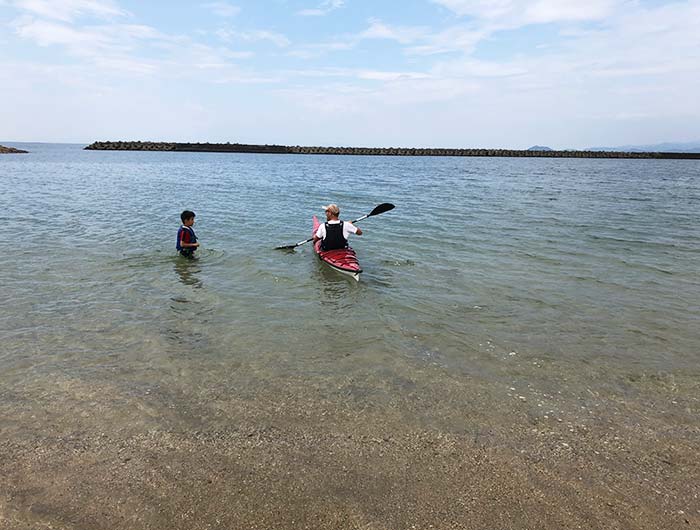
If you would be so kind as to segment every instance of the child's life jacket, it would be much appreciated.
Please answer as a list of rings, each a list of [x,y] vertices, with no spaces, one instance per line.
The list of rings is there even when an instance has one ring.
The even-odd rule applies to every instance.
[[[195,232],[191,227],[187,227],[183,225],[179,229],[177,235],[176,248],[178,251],[187,250],[194,250],[194,247],[181,247],[181,241],[185,243],[191,244],[197,242],[197,238]]]

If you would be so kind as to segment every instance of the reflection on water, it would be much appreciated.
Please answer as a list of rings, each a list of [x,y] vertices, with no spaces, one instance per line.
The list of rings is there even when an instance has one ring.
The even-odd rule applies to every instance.
[[[325,265],[319,260],[315,260],[316,268],[313,280],[319,285],[320,303],[323,310],[334,311],[349,309],[353,304],[355,300],[355,294],[361,287],[362,278],[359,283],[351,277],[338,272]]]
[[[174,269],[180,280],[183,284],[198,289],[202,287],[203,285],[199,275],[202,269],[198,258],[189,259],[182,257],[178,257],[175,263]]]
[[[174,263],[174,270],[180,283],[187,287],[186,292],[179,288],[170,298],[170,306],[175,320],[170,320],[163,333],[167,341],[182,355],[188,356],[194,353],[200,353],[208,352],[211,346],[209,339],[210,335],[209,322],[211,316],[215,309],[212,301],[206,292],[201,276],[205,260],[200,256],[192,258],[177,256]]]

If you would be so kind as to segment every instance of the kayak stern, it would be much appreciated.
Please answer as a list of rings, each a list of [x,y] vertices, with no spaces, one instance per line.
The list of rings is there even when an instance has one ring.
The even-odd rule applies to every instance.
[[[359,281],[362,270],[357,259],[355,251],[350,247],[343,249],[337,249],[325,251],[321,250],[321,241],[314,242],[314,250],[319,259],[328,265],[333,269],[345,275],[352,277],[355,281]],[[314,235],[320,224],[315,214],[313,217],[313,228],[312,235]]]

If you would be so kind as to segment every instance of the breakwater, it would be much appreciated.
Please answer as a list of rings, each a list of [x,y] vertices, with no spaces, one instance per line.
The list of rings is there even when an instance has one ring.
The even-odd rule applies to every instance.
[[[229,143],[196,143],[117,141],[107,141],[103,142],[95,142],[85,147],[86,150],[160,151],[253,153],[272,154],[359,155],[392,156],[466,156],[489,157],[541,157],[564,158],[617,158],[660,159],[700,159],[700,153],[652,152],[589,151],[573,150],[531,150],[455,148],[393,148],[300,146],[269,145]]]
[[[27,151],[10,147],[8,147],[0,145],[0,154],[17,154],[28,153]]]

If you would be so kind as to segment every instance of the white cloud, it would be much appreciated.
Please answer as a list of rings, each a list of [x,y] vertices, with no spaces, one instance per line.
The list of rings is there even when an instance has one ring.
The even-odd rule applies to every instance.
[[[299,11],[297,14],[301,16],[323,16],[328,13],[327,12],[323,10],[319,9],[306,9]]]
[[[506,15],[513,10],[514,0],[431,0],[435,3],[441,5],[451,11],[460,16],[471,16],[479,18],[494,18]]]
[[[491,62],[478,60],[470,58],[464,58],[448,62],[438,63],[431,72],[435,78],[501,78],[519,76],[529,73],[528,66],[522,63],[515,63]]]
[[[275,90],[277,95],[293,103],[293,107],[304,108],[308,112],[344,119],[351,115],[363,116],[360,121],[366,125],[368,119],[376,122],[374,127],[378,127],[382,116],[386,115],[389,109],[401,109],[407,106],[419,105],[430,103],[451,101],[458,97],[475,92],[478,88],[476,84],[464,80],[446,79],[435,79],[428,76],[421,76],[417,78],[379,74],[382,78],[378,84],[370,87],[354,83],[350,81],[342,83],[328,83],[323,85],[297,86]],[[370,73],[371,78],[377,76]],[[374,145],[382,145],[374,141]]]
[[[79,46],[87,44],[98,45],[105,40],[103,35],[97,33],[78,30],[68,25],[33,19],[26,19],[22,22],[19,22],[16,27],[16,32],[20,37],[31,40],[44,47],[55,45]]]
[[[290,70],[285,72],[286,76],[290,78],[306,79],[315,78],[327,79],[332,77],[371,81],[394,81],[416,79],[427,79],[431,77],[430,75],[422,72],[400,71],[388,71],[361,69],[342,68],[333,67],[331,68],[326,68],[306,70]]]
[[[700,18],[700,3],[696,0],[682,4],[672,4],[651,9],[643,9],[622,13],[609,21],[610,28],[604,31],[591,32],[571,41],[566,53],[568,60],[586,68],[583,72],[587,72],[592,76],[620,77],[632,84],[637,82],[638,76],[657,76],[660,82],[687,72],[697,71],[697,51],[700,47],[700,34],[697,30],[697,22]]]
[[[281,48],[286,47],[290,45],[290,40],[283,34],[266,30],[259,30],[237,31],[225,29],[221,28],[215,32],[218,37],[227,42],[230,42],[237,39],[248,42],[255,42],[268,41]]]
[[[286,47],[290,45],[290,40],[282,34],[265,30],[253,30],[240,33],[240,37],[244,40],[251,42],[264,41],[269,41],[279,47]]]
[[[357,44],[357,39],[349,37],[349,38],[331,42],[301,45],[292,50],[287,53],[288,56],[303,59],[308,59],[317,58],[333,52],[346,51],[354,48]]]
[[[418,72],[396,72],[382,71],[360,70],[356,74],[359,79],[365,80],[389,82],[393,82],[411,80],[429,79],[431,77],[427,74]]]
[[[202,4],[202,7],[207,9],[216,15],[222,17],[231,17],[235,16],[240,13],[241,9],[240,7],[231,4],[227,2],[220,1],[218,2],[213,2]]]
[[[474,50],[479,42],[488,36],[488,31],[482,30],[480,31],[462,27],[452,27],[438,33],[429,34],[424,38],[422,43],[407,48],[407,53],[415,55],[431,55],[450,52],[460,52],[464,54],[471,54]]]
[[[435,3],[441,5],[459,16],[467,16],[486,21],[518,27],[522,25],[555,22],[601,20],[608,16],[617,9],[627,4],[634,4],[634,0],[475,0],[431,0]]]
[[[119,72],[123,74],[134,74],[139,76],[143,76],[155,73],[158,69],[158,65],[151,62],[147,62],[142,60],[137,60],[127,57],[111,57],[107,56],[103,57],[96,56],[93,63],[101,70],[106,71]]]
[[[374,18],[369,20],[369,27],[358,35],[360,39],[380,39],[393,40],[402,44],[406,44],[414,42],[419,39],[423,38],[430,32],[429,28],[423,27],[406,27],[390,26],[385,24],[379,19]]]
[[[235,79],[244,80],[267,78],[254,72],[242,73],[231,61],[249,58],[253,53],[212,47],[194,42],[190,38],[165,35],[150,26],[121,24],[77,27],[66,24],[27,17],[15,21],[16,34],[43,47],[57,46],[63,48],[68,55],[82,60],[96,74],[103,74],[108,81],[116,75],[127,79],[157,74],[163,78],[197,78],[203,70],[215,72],[207,77],[210,82],[221,82],[221,78],[231,81]]]
[[[344,7],[345,1],[343,0],[325,0],[316,8],[305,9],[297,12],[298,15],[305,16],[324,16],[333,11],[340,8]]]
[[[428,26],[395,26],[387,24],[376,18],[370,18],[368,22],[368,27],[358,33],[339,36],[336,41],[301,45],[287,55],[302,58],[313,58],[328,54],[334,51],[343,51],[355,48],[364,40],[389,40],[405,46],[404,51],[406,55],[423,56],[452,52],[467,54],[472,52],[480,41],[489,36],[492,30],[455,26],[436,33]]]
[[[128,13],[120,8],[110,0],[14,0],[13,4],[17,9],[40,17],[67,22],[72,21],[81,16],[91,16],[101,18],[107,18],[118,17],[128,15]]]
[[[139,41],[158,40],[166,41],[170,39],[151,27],[142,25],[118,24],[77,27],[62,23],[29,18],[21,18],[14,22],[16,34],[22,38],[30,40],[43,47],[57,45],[66,47],[71,54],[82,56],[91,56],[120,54],[134,49]]]
[[[579,21],[602,20],[609,16],[617,7],[624,3],[617,0],[588,0],[584,1],[576,0],[538,0],[529,4],[524,11],[523,21],[527,23],[543,23],[569,21]]]
[[[449,52],[460,52],[466,54],[471,53],[479,42],[490,34],[488,30],[479,30],[467,27],[455,26],[436,33],[427,27],[413,26],[390,26],[378,19],[370,19],[368,28],[352,38],[357,41],[365,39],[382,39],[395,41],[406,46],[405,50],[408,55],[431,55]]]

